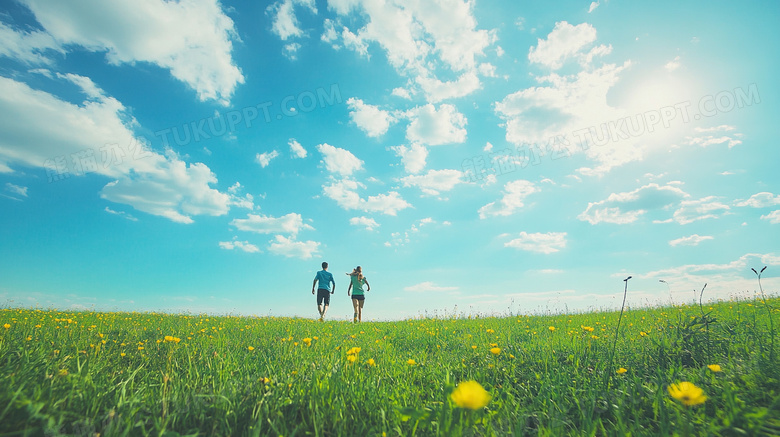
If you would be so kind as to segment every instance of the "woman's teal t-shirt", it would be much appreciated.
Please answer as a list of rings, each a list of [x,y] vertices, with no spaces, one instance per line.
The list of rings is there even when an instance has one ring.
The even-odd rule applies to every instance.
[[[351,276],[352,290],[352,295],[364,295],[364,291],[362,287],[366,282],[367,277],[366,279],[364,276],[362,280],[359,279],[357,275],[353,275],[355,276]]]

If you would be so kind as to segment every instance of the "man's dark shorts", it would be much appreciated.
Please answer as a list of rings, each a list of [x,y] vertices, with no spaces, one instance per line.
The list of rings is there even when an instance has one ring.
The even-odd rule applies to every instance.
[[[317,290],[317,303],[318,305],[322,305],[324,301],[324,305],[329,306],[330,298],[330,291],[321,288]]]

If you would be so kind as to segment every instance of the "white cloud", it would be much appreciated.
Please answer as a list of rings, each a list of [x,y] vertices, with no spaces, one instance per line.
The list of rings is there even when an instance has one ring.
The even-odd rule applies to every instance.
[[[599,1],[593,1],[595,2],[591,2],[590,7],[589,5],[588,13],[592,13],[600,4]]]
[[[306,149],[295,139],[291,138],[288,142],[291,152],[294,158],[298,158],[301,159],[307,157],[308,153]]]
[[[104,210],[108,213],[115,215],[117,215],[131,221],[138,221],[138,219],[131,215],[125,212],[121,211],[117,211],[113,210],[106,206]]]
[[[28,197],[27,190],[28,192],[28,187],[20,186],[19,186],[9,182],[5,184],[5,191],[7,191],[16,195],[22,196],[24,197]]]
[[[365,25],[353,31],[343,26],[341,34],[345,46],[364,56],[368,55],[368,45],[376,42],[384,52],[390,64],[400,73],[409,77],[430,79],[420,83],[429,95],[431,101],[436,101],[476,89],[473,75],[479,65],[477,58],[484,56],[484,51],[495,39],[495,32],[476,29],[477,22],[472,13],[474,3],[470,1],[450,0],[443,2],[395,2],[383,0],[360,2],[349,0],[330,0],[328,6],[347,21],[354,22],[353,16],[365,19]],[[436,73],[440,69],[449,74],[454,72],[462,77],[442,87]]]
[[[416,174],[422,171],[425,167],[428,154],[427,148],[417,143],[414,143],[407,147],[403,145],[391,147],[395,154],[400,157],[406,171],[412,174]]]
[[[454,143],[465,143],[467,132],[465,128],[467,121],[466,117],[458,111],[452,104],[441,104],[438,110],[431,104],[407,110],[406,115],[411,121],[407,128],[406,137],[413,143],[419,143],[430,146]]]
[[[24,0],[44,29],[63,47],[76,45],[95,52],[105,52],[109,63],[114,64],[148,62],[169,70],[174,77],[194,89],[201,101],[216,100],[227,105],[237,85],[244,82],[244,77],[232,58],[232,41],[238,38],[233,21],[225,14],[217,0],[205,0],[197,2],[171,2],[159,0],[119,0],[108,2],[97,0],[88,0],[80,2],[52,2],[45,0]]]
[[[780,195],[775,195],[769,192],[761,192],[751,196],[749,199],[737,201],[735,205],[739,207],[743,207],[764,208],[769,207],[780,204]]]
[[[233,241],[218,242],[219,247],[223,249],[230,250],[238,249],[248,253],[257,253],[261,252],[259,248],[253,244],[252,244],[247,241],[238,241],[234,239]]]
[[[426,281],[410,286],[404,287],[404,291],[420,293],[437,292],[456,291],[460,288],[456,286],[441,286],[437,285],[431,281]]]
[[[680,56],[676,56],[675,58],[664,65],[664,67],[668,72],[672,72],[678,69],[681,65],[681,60]]]
[[[355,226],[364,226],[367,231],[372,231],[380,225],[373,219],[365,216],[360,217],[354,217],[349,220],[350,225]]]
[[[291,258],[310,259],[319,252],[320,243],[312,240],[302,241],[297,241],[292,238],[288,238],[281,235],[276,235],[275,240],[271,242],[268,248],[269,252]]]
[[[228,192],[230,197],[230,205],[252,210],[254,207],[254,199],[252,195],[248,193],[242,197],[240,193],[244,187],[237,181],[234,185],[228,188]]]
[[[522,250],[546,254],[555,253],[566,247],[566,232],[532,233],[527,233],[522,231],[518,237],[504,244],[505,247],[512,247]]]
[[[463,183],[463,173],[457,170],[448,169],[442,170],[429,170],[425,175],[411,175],[401,178],[400,181],[407,187],[413,186],[417,187],[424,193],[428,195],[434,196],[438,195],[442,192],[450,191],[458,184]]]
[[[670,207],[689,195],[679,188],[669,184],[662,186],[655,183],[651,183],[629,192],[613,193],[604,200],[596,202],[589,202],[587,208],[577,217],[583,221],[587,221],[592,224],[604,223],[625,224],[632,223],[648,211]]]
[[[376,106],[365,104],[362,100],[354,98],[349,98],[346,103],[350,109],[349,115],[351,120],[363,131],[370,137],[377,137],[386,133],[390,125],[396,121],[390,112],[382,110]]]
[[[680,245],[685,246],[696,246],[703,241],[715,239],[711,236],[699,236],[698,234],[694,234],[689,236],[683,237],[669,241],[669,245],[673,247]]]
[[[697,137],[687,136],[685,138],[685,144],[690,145],[697,145],[701,147],[706,147],[712,145],[727,144],[729,148],[742,144],[742,141],[738,139],[728,135],[715,136],[711,135],[706,135]]]
[[[258,214],[248,214],[246,219],[233,219],[230,224],[240,230],[245,231],[263,234],[278,233],[283,233],[290,234],[294,236],[301,230],[314,230],[311,226],[303,223],[301,215],[296,213],[290,213],[280,217],[275,217]]]
[[[261,154],[256,154],[255,161],[263,168],[267,167],[271,160],[279,156],[279,153],[275,150],[269,152],[265,152]]]
[[[554,70],[563,66],[563,62],[577,53],[585,46],[596,40],[596,30],[589,23],[584,23],[574,26],[565,21],[555,23],[555,27],[546,40],[538,39],[537,46],[530,48],[528,56],[529,61],[543,65]]]
[[[469,72],[461,75],[456,80],[448,81],[443,81],[435,77],[419,76],[414,80],[426,95],[429,102],[436,103],[449,99],[457,98],[469,95],[480,88],[481,84],[476,72]],[[489,76],[493,73],[495,68],[488,64],[484,64],[487,68],[485,76]]]
[[[516,180],[506,184],[504,187],[503,197],[498,203],[494,202],[488,203],[478,210],[480,219],[496,216],[507,216],[513,214],[525,205],[525,198],[528,196],[541,190],[534,185],[534,183],[526,180]]]
[[[346,210],[361,210],[367,212],[380,212],[389,215],[395,216],[397,212],[406,208],[411,207],[396,191],[391,191],[386,194],[381,194],[374,196],[369,196],[365,199],[361,198],[357,190],[363,186],[354,181],[345,179],[345,180],[336,181],[327,186],[323,186],[323,191],[326,197],[336,201],[339,206]]]
[[[771,224],[780,224],[780,210],[775,210],[765,215],[760,216],[760,218],[764,220],[768,220]]]
[[[313,13],[317,14],[316,6],[314,0],[282,0],[271,5],[266,9],[266,13],[272,17],[272,24],[271,31],[285,41],[290,38],[295,37],[299,37],[303,35],[303,31],[299,26],[299,22],[295,14],[294,9],[294,5],[302,5],[308,7]]]
[[[323,161],[328,172],[338,174],[342,176],[349,176],[356,171],[362,169],[363,161],[356,157],[349,151],[324,143],[316,146],[317,150],[323,155]]]
[[[729,206],[717,201],[715,196],[710,196],[696,200],[684,200],[680,203],[679,208],[673,213],[673,219],[681,224],[688,224],[700,220],[711,218],[717,218],[726,213],[730,210]]]
[[[0,22],[0,56],[12,58],[29,65],[34,64],[51,64],[51,60],[45,55],[47,51],[51,50],[64,53],[64,49],[57,43],[51,35],[44,31],[34,30],[25,32],[21,30],[17,31],[8,26],[4,23]],[[44,75],[46,70],[41,71]]]

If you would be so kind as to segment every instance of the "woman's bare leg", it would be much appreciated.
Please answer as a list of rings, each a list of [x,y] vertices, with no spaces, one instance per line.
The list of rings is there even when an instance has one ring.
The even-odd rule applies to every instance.
[[[362,311],[364,304],[364,300],[360,300],[359,303],[358,310],[357,308],[358,320],[360,322],[362,322]]]
[[[352,299],[352,300],[354,312],[353,319],[353,323],[354,323],[358,321],[359,313],[359,303],[358,299]]]

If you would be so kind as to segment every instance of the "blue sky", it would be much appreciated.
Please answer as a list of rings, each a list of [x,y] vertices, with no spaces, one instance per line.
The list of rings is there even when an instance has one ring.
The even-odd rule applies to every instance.
[[[274,2],[53,1],[18,0],[0,6],[0,298],[4,305],[46,308],[317,316],[310,285],[322,261],[328,261],[338,283],[329,316],[345,319],[351,316],[345,272],[360,264],[372,286],[365,308],[366,319],[396,319],[426,314],[531,312],[619,308],[625,277],[629,276],[629,305],[690,301],[706,282],[705,299],[752,296],[758,287],[752,269],[768,266],[762,283],[773,294],[779,284],[780,181],[777,143],[780,5],[773,2],[568,2],[353,0],[282,0]]]

